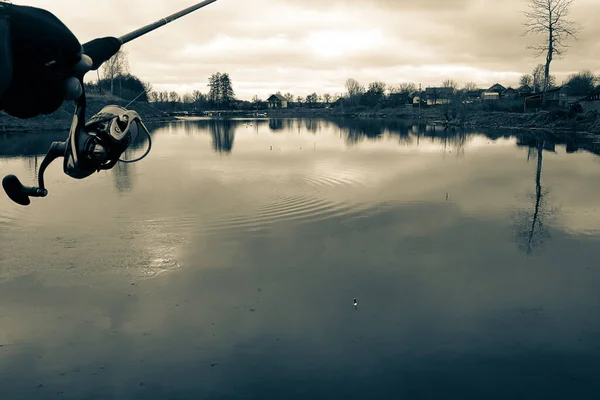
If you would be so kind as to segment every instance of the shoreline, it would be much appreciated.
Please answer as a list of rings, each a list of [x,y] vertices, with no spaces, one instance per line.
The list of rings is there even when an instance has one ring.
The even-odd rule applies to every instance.
[[[30,119],[21,119],[10,116],[0,110],[0,134],[22,133],[46,131],[64,131],[68,133],[72,122],[75,106],[72,102],[69,103],[65,102],[57,111],[49,115],[40,115]],[[173,121],[175,118],[167,115],[161,111],[155,109],[149,103],[134,103],[133,109],[140,115],[144,124],[149,125]],[[108,105],[113,105],[126,106],[128,102],[120,99],[112,99],[88,97],[86,108],[86,121],[103,108]]]
[[[255,118],[254,113],[265,113],[267,118],[306,118],[384,120],[409,120],[432,125],[439,125],[451,128],[467,129],[488,128],[515,130],[543,131],[556,133],[583,134],[591,134],[600,135],[600,117],[597,112],[591,111],[570,117],[564,112],[541,111],[534,113],[517,113],[501,111],[486,111],[465,109],[462,116],[447,121],[443,111],[447,109],[441,107],[420,109],[403,107],[401,108],[361,111],[319,108],[315,109],[307,108],[249,111],[223,111],[223,117],[234,117]],[[16,133],[37,132],[47,130],[68,130],[71,124],[73,113],[75,108],[74,104],[64,104],[61,108],[51,115],[44,115],[25,120],[12,117],[0,111],[0,133]],[[150,103],[136,103],[132,108],[138,112],[147,126],[181,120],[156,109]],[[111,104],[124,106],[128,103],[122,100],[89,97],[87,105],[86,120],[105,106]]]
[[[393,119],[417,121],[428,124],[446,126],[450,128],[460,128],[469,129],[486,128],[539,131],[570,133],[575,134],[580,133],[600,135],[600,115],[593,111],[576,115],[574,118],[568,118],[566,113],[557,112],[541,111],[534,113],[517,113],[501,111],[489,111],[469,110],[460,118],[464,120],[452,119],[446,122],[443,109],[425,109],[420,112],[416,109],[405,109],[387,109],[375,111],[353,112],[343,112],[319,109],[305,111],[281,110],[270,110],[266,115],[271,118],[304,117],[335,118],[364,119],[377,119],[388,120]]]

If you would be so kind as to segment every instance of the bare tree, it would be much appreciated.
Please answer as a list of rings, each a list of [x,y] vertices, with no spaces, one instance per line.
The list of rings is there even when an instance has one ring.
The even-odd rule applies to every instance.
[[[262,102],[262,100],[258,95],[254,95],[252,99],[252,103],[256,110],[259,108]]]
[[[404,82],[397,85],[393,85],[389,86],[389,93],[396,94],[402,94],[406,96],[406,98],[411,97],[417,92],[416,84]]]
[[[447,79],[443,81],[442,86],[445,88],[452,88],[454,92],[458,87],[459,86],[457,82],[451,79]]]
[[[294,99],[294,96],[290,93],[289,92],[285,94],[284,97],[288,103],[289,104],[293,103]]]
[[[520,86],[527,86],[532,87],[533,85],[533,76],[529,74],[524,74],[520,77],[519,82]]]
[[[125,74],[129,73],[129,65],[127,57],[127,53],[122,47],[117,53],[106,62],[104,63],[103,68],[103,73],[104,79],[110,80],[111,84],[111,94],[114,94],[114,79]]]
[[[379,81],[375,81],[370,83],[367,91],[365,94],[364,98],[368,105],[372,106],[376,106],[381,105],[385,97],[386,85],[384,82]]]
[[[348,94],[349,98],[354,96],[364,94],[365,90],[364,86],[360,84],[357,80],[351,78],[346,81],[346,87]]]
[[[204,95],[198,90],[194,90],[192,93],[192,101],[193,103],[197,103],[201,101],[203,99]]]
[[[531,47],[535,52],[536,58],[546,53],[546,60],[544,68],[544,78],[542,99],[544,104],[546,103],[546,92],[550,85],[550,65],[555,55],[559,57],[563,54],[564,48],[569,46],[564,42],[569,38],[575,39],[579,29],[573,22],[567,19],[571,7],[575,0],[529,0],[529,11],[524,13],[528,21],[524,24],[526,29],[525,34],[540,34],[544,36],[544,43]]]
[[[182,102],[185,104],[191,104],[194,102],[194,98],[192,94],[191,93],[187,93],[183,95]]]
[[[172,91],[168,93],[169,101],[173,103],[178,102],[180,101],[180,97],[178,93],[174,91]]]
[[[328,104],[330,103],[332,97],[331,96],[329,93],[324,93],[322,97],[325,103]]]
[[[305,99],[306,104],[310,107],[314,107],[318,102],[318,98],[319,96],[315,93],[313,93],[306,96],[306,101]]]
[[[398,88],[400,93],[404,93],[413,94],[417,92],[416,84],[408,82],[410,83],[402,83],[398,85]]]
[[[538,93],[543,91],[544,89],[544,70],[545,68],[543,64],[538,64],[534,69],[532,72],[532,88],[534,92]]]
[[[478,90],[478,86],[476,83],[472,82],[468,82],[464,84],[463,89],[465,91],[469,91],[467,92]]]

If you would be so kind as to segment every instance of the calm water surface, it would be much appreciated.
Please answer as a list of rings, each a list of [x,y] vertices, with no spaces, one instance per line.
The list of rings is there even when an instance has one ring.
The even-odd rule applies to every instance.
[[[0,394],[1,399],[193,399],[350,399],[469,399],[596,399],[600,386],[600,161],[593,148],[574,150],[578,145],[514,136],[509,132],[462,134],[437,128],[396,123],[305,120],[196,120],[155,127],[151,156],[136,165],[120,165],[79,182],[63,175],[58,161],[47,170],[48,198],[34,199],[28,208],[13,204],[3,193],[0,197]],[[0,137],[0,173],[16,175],[30,185],[49,142],[64,138],[65,132]]]

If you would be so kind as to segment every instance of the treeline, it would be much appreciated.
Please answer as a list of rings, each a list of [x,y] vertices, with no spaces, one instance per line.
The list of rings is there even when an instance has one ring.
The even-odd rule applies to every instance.
[[[600,75],[594,75],[590,70],[586,70],[570,75],[565,83],[568,87],[567,86],[566,92],[568,95],[579,96],[579,95],[584,96],[600,92]]]
[[[213,108],[226,110],[238,108],[238,101],[236,100],[232,82],[228,73],[222,73],[218,72],[210,76],[207,85],[209,89],[208,93],[204,94],[199,90],[187,93],[182,96],[178,93],[174,91],[151,92],[149,96],[150,100],[157,107],[167,111],[186,111]]]
[[[351,77],[345,83],[345,93],[327,93],[319,94],[314,92],[305,96],[296,96],[291,93],[275,93],[287,101],[287,108],[325,108],[329,107],[372,108],[391,108],[411,104],[419,104],[419,98],[424,105],[426,96],[435,98],[440,88],[448,88],[453,100],[463,101],[478,98],[487,88],[480,88],[475,82],[468,82],[462,85],[451,79],[444,80],[436,89],[426,93],[426,88],[409,82],[391,85],[378,80],[364,85]],[[268,107],[267,100],[255,95],[251,101],[236,100],[229,75],[225,73],[215,73],[209,79],[209,91],[206,95],[197,90],[191,93],[180,96],[176,93],[159,92],[151,94],[151,100],[167,109],[174,110],[238,109],[243,110],[262,110]],[[571,75],[562,84],[568,86],[568,95],[583,96],[600,91],[600,78],[589,71],[582,71]],[[519,82],[520,87],[528,86],[533,94],[543,91],[544,75],[544,67],[540,64],[529,74],[522,75]],[[556,77],[550,76],[550,88],[556,87]]]
[[[129,101],[152,102],[155,107],[167,112],[180,111],[200,111],[212,109],[227,110],[235,109],[242,110],[262,110],[268,107],[268,101],[255,95],[251,101],[236,99],[230,74],[218,72],[211,75],[208,79],[206,94],[199,90],[181,95],[175,91],[153,91],[151,85],[130,74],[126,54],[122,50],[103,66],[103,77],[95,83],[86,85],[88,93],[97,94],[112,95]],[[440,88],[446,88],[446,94],[451,93],[452,100],[464,101],[478,98],[485,89],[472,82],[468,82],[462,85],[451,79],[444,80],[436,89],[430,88],[427,93],[425,88],[409,82],[391,85],[381,81],[374,81],[365,86],[352,77],[345,82],[345,93],[311,93],[305,96],[297,96],[291,93],[275,93],[287,102],[287,108],[319,108],[338,107],[361,108],[391,108],[411,104],[426,104],[425,98],[437,100],[436,96]],[[567,94],[571,96],[585,96],[600,91],[600,77],[588,70],[584,70],[569,76],[563,83],[566,87]],[[528,87],[533,94],[543,91],[544,81],[544,65],[538,64],[531,73],[522,75],[519,81],[520,88]],[[550,74],[548,87],[552,88],[556,86],[556,78]]]
[[[102,79],[98,70],[98,80],[94,83],[90,83],[86,84],[86,92],[91,95],[102,96],[114,96],[128,101],[149,102],[149,95],[152,91],[152,87],[150,83],[145,82],[129,72],[129,65],[126,52],[122,47],[116,54],[103,64],[101,69],[102,73]]]
[[[149,93],[152,93],[152,88],[150,84],[144,82],[134,75],[128,74],[119,75],[112,79],[108,78],[103,78],[93,83],[86,84],[86,93],[94,95],[111,95],[129,101],[136,99],[139,102],[149,102]]]

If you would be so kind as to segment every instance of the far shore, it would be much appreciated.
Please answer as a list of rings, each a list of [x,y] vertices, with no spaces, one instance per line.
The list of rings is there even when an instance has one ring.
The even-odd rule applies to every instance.
[[[520,113],[497,111],[466,110],[459,116],[454,116],[442,106],[419,109],[415,107],[402,107],[390,109],[368,110],[343,110],[339,108],[300,108],[234,111],[220,111],[221,117],[233,117],[254,118],[258,117],[277,118],[330,118],[369,119],[398,119],[415,121],[431,124],[473,129],[482,128],[544,130],[554,132],[600,134],[600,118],[597,112],[591,111],[573,116],[563,112],[554,112],[542,111],[534,113]],[[0,111],[0,133],[23,132],[51,130],[69,130],[74,109],[73,104],[65,104],[55,113],[25,120],[11,117]],[[139,102],[130,107],[138,112],[145,123],[149,125],[177,120],[171,116],[155,108],[149,103]],[[88,102],[87,119],[108,104],[126,105],[125,101],[112,99],[90,98]],[[213,115],[220,113],[215,111]]]
[[[454,119],[450,114],[447,119],[444,107],[434,107],[419,110],[418,108],[402,108],[361,111],[349,111],[343,112],[338,109],[305,109],[271,110],[267,111],[267,116],[271,118],[303,117],[338,118],[351,118],[364,119],[368,118],[387,119],[400,119],[416,121],[429,124],[463,128],[486,128],[544,130],[554,132],[582,132],[594,134],[600,134],[600,116],[595,112],[582,113],[572,117],[560,112],[541,111],[533,113],[519,113],[500,111],[466,111],[465,115]]]

